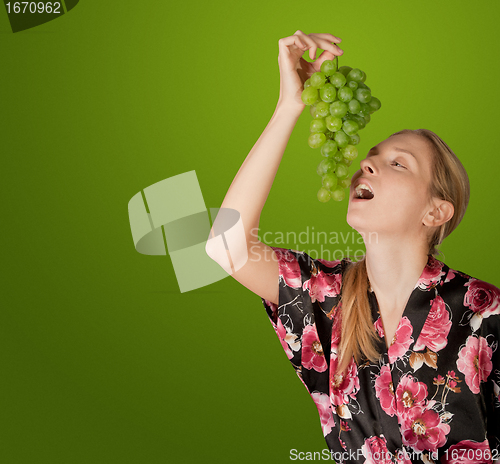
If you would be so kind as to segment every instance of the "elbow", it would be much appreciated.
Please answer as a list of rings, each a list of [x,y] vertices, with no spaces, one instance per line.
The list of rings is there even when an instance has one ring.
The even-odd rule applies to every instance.
[[[206,243],[205,248],[206,253],[212,260],[217,261],[216,256],[216,250],[213,242],[214,241],[209,238]]]

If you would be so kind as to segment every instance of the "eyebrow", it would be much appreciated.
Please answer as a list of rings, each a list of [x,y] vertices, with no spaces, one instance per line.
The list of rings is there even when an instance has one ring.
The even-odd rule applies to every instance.
[[[392,150],[407,154],[408,154],[415,158],[416,159],[415,155],[409,151],[402,148],[396,147],[395,146]],[[376,145],[369,150],[367,157],[378,154],[380,152],[379,151]]]

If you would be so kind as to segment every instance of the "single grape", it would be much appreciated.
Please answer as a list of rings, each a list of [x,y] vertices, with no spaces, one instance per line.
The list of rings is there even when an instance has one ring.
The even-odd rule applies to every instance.
[[[344,158],[347,160],[352,161],[358,156],[358,152],[356,147],[352,145],[348,145],[341,150]]]
[[[352,69],[352,67],[346,66],[341,66],[338,70],[338,72],[342,73],[346,78],[348,74]]]
[[[331,157],[337,152],[338,148],[337,143],[333,140],[326,140],[325,144],[322,145],[321,150],[321,154],[326,157]]]
[[[367,103],[363,103],[362,102],[360,111],[358,113],[359,116],[365,117],[365,116],[370,114],[370,111],[371,109]]]
[[[310,105],[310,113],[313,118],[313,119],[317,119],[319,116],[316,111],[316,106],[314,105]]]
[[[344,86],[338,90],[338,99],[343,102],[347,103],[351,101],[353,97],[353,91],[348,87]]]
[[[351,183],[351,179],[347,179],[349,178],[345,179],[342,179],[338,181],[338,186],[343,187],[341,188],[346,188],[350,187]]]
[[[363,73],[364,72],[357,68],[354,68],[349,72],[347,76],[346,75],[347,80],[352,80],[358,82],[358,83],[362,81]]]
[[[364,119],[367,125],[370,122],[371,118],[370,114],[368,114],[364,116]]]
[[[331,173],[335,170],[336,165],[334,161],[330,159],[323,159],[319,164],[317,168],[317,173],[318,175],[323,176],[329,172]]]
[[[343,102],[339,101],[334,101],[330,106],[330,112],[332,116],[340,118],[344,117],[347,114],[348,108],[347,104]]]
[[[366,89],[371,90],[365,83],[361,82],[358,83],[358,88],[362,88]]]
[[[349,81],[348,81],[346,85],[354,92],[358,87],[358,83],[355,81],[351,81],[353,80]]]
[[[342,201],[345,197],[345,191],[343,187],[337,186],[331,193],[331,198],[336,201]]]
[[[351,145],[355,145],[359,144],[360,140],[360,137],[358,133],[354,134],[349,137],[349,144]]]
[[[364,118],[358,114],[357,115],[353,115],[352,119],[358,123],[359,129],[357,130],[359,130],[363,129],[366,125],[366,122]]]
[[[310,132],[313,133],[325,133],[327,129],[325,119],[319,118],[321,119],[313,119],[310,123]]]
[[[324,118],[330,114],[329,110],[330,104],[326,102],[322,101],[320,101],[315,104],[316,112],[319,118],[320,117]]]
[[[330,83],[326,83],[320,90],[320,97],[323,102],[329,102],[327,103],[333,102],[336,98],[337,92],[335,87]]]
[[[336,167],[336,163],[342,162],[344,159],[342,154],[341,151],[337,151],[332,157],[332,159],[335,163],[334,169]]]
[[[372,96],[370,101],[368,103],[371,109],[371,113],[372,113],[380,109],[381,105],[381,103],[379,99],[375,97]]]
[[[331,196],[331,194],[329,190],[323,187],[321,187],[318,192],[317,195],[318,200],[321,202],[325,203],[330,200]]]
[[[347,178],[349,174],[349,171],[347,166],[345,163],[341,162],[342,163],[338,163],[335,169],[335,172],[338,178],[341,179]]]
[[[308,143],[311,148],[318,148],[322,146],[325,142],[326,141],[326,137],[324,133],[313,133],[309,136],[308,141]]]
[[[348,106],[349,112],[354,115],[355,114],[356,114],[360,111],[361,107],[361,105],[359,101],[356,99],[354,98],[349,101]],[[355,81],[350,81],[353,82]]]
[[[334,140],[336,141],[339,148],[343,148],[348,145],[349,140],[349,136],[342,130],[338,130],[340,131],[335,132]]]
[[[329,190],[335,189],[336,185],[337,187],[338,180],[337,176],[333,173],[326,173],[322,178],[322,183],[323,187]]]
[[[302,100],[304,104],[308,105],[312,105],[313,104],[317,101],[319,97],[319,93],[317,89],[311,86],[304,89],[301,95]]]
[[[338,72],[337,72],[330,76],[330,83],[334,85],[336,88],[340,88],[344,86],[346,83],[346,78],[342,73]]]
[[[322,88],[326,82],[326,75],[322,72],[315,72],[315,73],[311,75],[310,80],[311,86],[316,88],[317,89]]]
[[[348,166],[348,167],[352,165],[353,161],[349,160],[348,160],[344,158],[342,162],[347,166]]]
[[[321,64],[320,71],[323,73],[328,77],[335,73],[337,71],[336,66],[336,62],[332,60],[326,60]]]
[[[363,75],[361,80],[360,82],[364,83],[366,81],[366,77],[367,77],[365,72],[363,71],[361,71]]]
[[[349,119],[344,121],[342,129],[345,133],[349,136],[353,135],[357,133],[359,129],[359,127],[358,123],[354,120]]]
[[[304,89],[311,86],[310,79],[307,79],[304,83],[303,85]]]
[[[329,130],[333,132],[340,130],[342,126],[342,119],[339,117],[337,117],[330,115],[325,118],[326,125],[328,129]]]
[[[355,98],[362,103],[367,103],[369,102],[371,98],[371,94],[370,90],[361,88],[358,88],[355,92]]]

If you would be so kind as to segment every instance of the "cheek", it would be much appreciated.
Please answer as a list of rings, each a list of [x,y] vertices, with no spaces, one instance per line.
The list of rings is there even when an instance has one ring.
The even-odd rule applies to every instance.
[[[428,193],[426,189],[418,186],[413,186],[406,184],[408,185],[400,185],[399,188],[392,192],[393,199],[392,203],[394,215],[404,219],[410,223],[420,222],[428,207]]]

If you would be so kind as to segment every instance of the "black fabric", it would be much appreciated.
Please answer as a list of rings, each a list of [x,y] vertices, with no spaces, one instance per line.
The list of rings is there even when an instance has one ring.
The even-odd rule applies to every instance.
[[[337,463],[489,463],[498,458],[500,443],[500,358],[498,346],[500,335],[500,290],[494,286],[453,270],[434,258],[430,258],[408,301],[392,343],[387,350],[375,293],[370,292],[369,297],[374,325],[380,336],[379,345],[381,356],[378,362],[351,363],[345,376],[336,375],[337,349],[340,338],[341,284],[343,272],[348,264],[347,260],[331,262],[312,258],[303,252],[273,247],[280,264],[279,305],[262,300],[271,321],[292,365],[316,404],[326,442]]]

